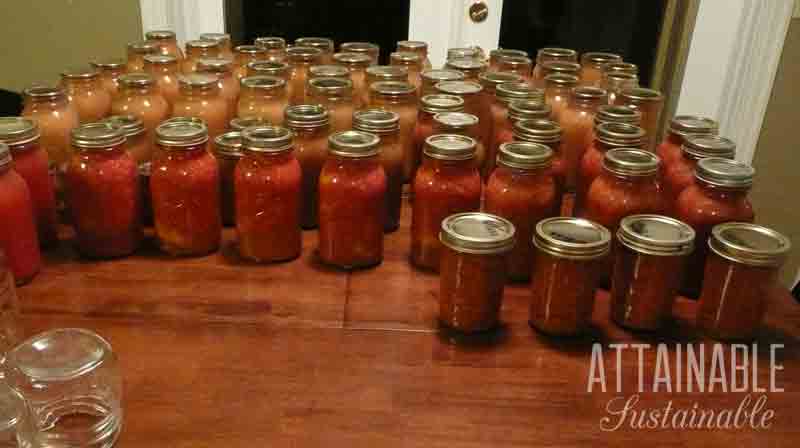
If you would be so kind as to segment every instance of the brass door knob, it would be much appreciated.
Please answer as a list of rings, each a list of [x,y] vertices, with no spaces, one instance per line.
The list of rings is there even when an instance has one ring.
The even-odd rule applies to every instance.
[[[469,9],[469,13],[471,20],[475,23],[480,23],[486,20],[489,11],[487,6],[485,2],[481,1],[477,1],[471,5]]]

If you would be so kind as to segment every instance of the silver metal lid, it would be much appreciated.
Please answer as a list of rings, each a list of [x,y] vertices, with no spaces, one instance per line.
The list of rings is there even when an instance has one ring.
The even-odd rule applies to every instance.
[[[32,142],[36,140],[40,137],[40,130],[36,121],[32,119],[24,117],[0,117],[0,142],[11,146],[20,145]]]
[[[334,48],[334,42],[331,38],[315,37],[302,37],[298,38],[294,41],[294,45],[304,47],[310,47],[314,48],[319,49],[325,52],[333,52]]]
[[[234,53],[238,54],[249,55],[266,55],[267,51],[265,48],[255,45],[239,45],[233,48]]]
[[[612,53],[604,52],[588,52],[581,55],[581,64],[587,64],[598,67],[601,67],[605,64],[612,62],[621,62],[622,58],[620,55]]]
[[[61,86],[53,86],[35,85],[24,89],[23,94],[25,97],[35,100],[54,100],[66,98],[66,91]]]
[[[435,89],[441,93],[449,94],[461,96],[466,95],[473,95],[481,92],[483,88],[479,83],[471,81],[465,81],[442,81],[435,84]]]
[[[542,64],[542,69],[546,75],[559,74],[578,75],[580,71],[581,67],[578,63],[574,62],[562,61],[550,61]]]
[[[450,215],[442,221],[439,239],[444,245],[458,252],[474,254],[501,254],[509,251],[515,246],[515,228],[511,222],[501,217],[487,213],[477,212],[469,212]]]
[[[4,143],[0,143],[0,167],[4,167],[12,162],[12,158],[10,150],[8,145]]]
[[[83,150],[106,150],[111,149],[125,142],[125,135],[122,129],[107,123],[99,122],[101,123],[91,123],[82,125],[71,130],[71,142],[72,146]]]
[[[143,57],[144,65],[150,65],[148,64],[157,65],[170,64],[177,63],[177,59],[174,55],[162,54],[158,54],[150,54]]]
[[[143,134],[146,130],[143,121],[138,117],[134,115],[113,115],[103,120],[103,122],[110,124],[121,129],[126,137],[131,137]]]
[[[316,65],[309,67],[309,77],[312,78],[319,77],[323,77],[350,78],[350,73],[346,67],[339,65]]]
[[[499,48],[497,49],[491,50],[489,54],[490,58],[509,57],[528,57],[528,53],[522,50],[508,49]]]
[[[284,88],[286,85],[286,81],[282,78],[274,76],[262,75],[258,75],[254,76],[243,77],[240,81],[241,86],[244,87],[253,89],[270,91]]]
[[[417,64],[422,64],[422,57],[419,53],[408,51],[398,51],[390,53],[390,60],[394,66],[394,64],[406,65]]]
[[[416,90],[414,86],[408,82],[396,81],[380,81],[373,83],[370,87],[370,91],[381,95],[390,96],[405,96],[414,94]]]
[[[145,33],[145,38],[148,40],[171,40],[176,39],[176,33],[170,30],[152,30]]]
[[[475,139],[466,136],[454,134],[436,134],[426,138],[424,146],[424,155],[435,159],[456,161],[461,160],[468,160],[475,157],[476,147],[477,143]]]
[[[558,258],[578,260],[588,260],[600,258],[606,256],[610,249],[611,236],[609,231],[603,226],[592,221],[580,218],[564,217],[555,217],[542,220],[537,223],[532,241],[538,250]]]
[[[230,34],[224,33],[203,33],[198,36],[200,40],[212,41],[221,44],[229,43],[231,40]]]
[[[270,125],[270,122],[262,118],[257,117],[239,117],[231,119],[229,123],[229,128],[235,131],[240,131],[248,127],[257,126],[266,126]]]
[[[320,57],[324,53],[321,49],[308,46],[294,46],[292,47],[288,47],[286,51],[287,57],[291,60],[306,62],[312,62]]]
[[[545,100],[544,90],[533,86],[534,85],[524,82],[509,82],[498,85],[495,90],[495,95],[498,101],[505,103],[513,100],[522,99],[529,99],[544,102]]]
[[[508,118],[512,120],[535,119],[550,119],[552,109],[550,105],[545,102],[538,99],[517,99],[509,101],[508,105]]]
[[[735,262],[753,266],[763,266],[778,267],[783,264],[791,247],[791,242],[787,237],[776,231],[766,227],[750,223],[730,222],[717,225],[712,230],[712,234],[708,241],[708,246],[713,252],[722,257]]]
[[[562,128],[557,122],[545,119],[524,119],[516,121],[512,125],[512,132],[516,140],[547,144],[551,144],[560,142],[562,133]]]
[[[382,109],[362,109],[354,112],[353,117],[353,129],[360,131],[369,132],[377,134],[385,134],[399,131],[399,114],[395,112]]]
[[[556,73],[547,75],[544,79],[547,86],[554,85],[552,86],[567,87],[572,87],[578,84],[579,80],[578,76],[573,75],[569,74],[558,74]]]
[[[462,57],[458,58],[448,59],[445,64],[445,68],[468,72],[479,71],[484,70],[487,66],[486,62],[476,58],[472,57]]]
[[[199,49],[205,51],[215,48],[219,48],[219,42],[215,41],[207,40],[202,40],[198,39],[196,40],[191,40],[186,42],[185,45],[187,49]]]
[[[622,105],[599,105],[595,114],[594,122],[596,126],[602,123],[624,123],[628,124],[639,125],[641,121],[641,112],[632,108]]]
[[[572,94],[572,99],[579,101],[597,101],[605,99],[607,96],[607,91],[601,88],[590,86],[580,86],[573,89]]]
[[[637,147],[641,145],[645,136],[645,131],[637,125],[625,123],[611,122],[599,123],[595,128],[595,136],[598,141],[610,147]]]
[[[72,67],[65,70],[61,72],[61,77],[66,80],[76,80],[95,79],[99,77],[99,71],[95,68],[87,65],[87,66],[76,67]]]
[[[254,72],[259,75],[274,76],[283,78],[287,76],[289,71],[289,66],[286,62],[270,61],[252,61],[247,64],[248,72]]]
[[[563,60],[577,60],[577,52],[571,49],[555,47],[545,47],[538,50],[537,55],[537,61],[541,59],[549,58]]]
[[[361,131],[350,130],[335,133],[329,136],[328,140],[330,153],[341,157],[354,158],[361,158],[374,156],[380,153],[380,149],[379,145],[380,141],[379,137],[373,133]]]
[[[657,90],[640,87],[634,87],[622,90],[620,93],[620,97],[638,102],[648,102],[661,101],[663,100],[663,96],[661,92]]]
[[[385,81],[408,81],[408,68],[404,66],[394,65],[374,65],[376,66],[371,66],[366,69],[367,78],[376,82]]]
[[[479,118],[475,115],[463,112],[441,112],[433,115],[433,120],[449,132],[453,132],[462,131],[477,125],[479,122]]]
[[[398,50],[402,49],[410,51],[418,51],[425,50],[429,47],[427,43],[423,41],[409,40],[402,40],[397,42],[397,46]]]
[[[535,170],[551,166],[554,153],[550,147],[539,143],[527,142],[508,142],[500,145],[498,150],[497,163],[503,165],[513,168],[525,170]]]
[[[526,56],[501,56],[498,61],[498,63],[507,68],[514,69],[518,69],[521,67],[526,67],[526,65],[528,70],[533,64],[532,60]]]
[[[487,71],[480,74],[478,78],[480,82],[484,87],[488,87],[493,89],[503,83],[522,82],[523,80],[522,76],[512,72],[503,72]]]
[[[242,139],[242,133],[239,131],[231,131],[218,135],[214,140],[215,156],[233,159],[238,159],[243,156],[242,147],[243,142]]]
[[[715,120],[701,116],[683,115],[673,117],[670,121],[669,128],[670,133],[682,136],[684,138],[690,135],[716,135],[718,132],[718,124]]]
[[[632,63],[620,61],[616,61],[614,62],[607,63],[602,66],[602,71],[605,73],[619,73],[619,72],[632,74],[637,75],[639,70],[637,65]]]
[[[474,47],[460,47],[456,48],[448,48],[447,53],[446,59],[453,59],[469,57],[473,58],[477,58],[481,56],[478,48]]]
[[[209,88],[218,86],[218,79],[216,76],[199,73],[189,73],[189,74],[178,75],[178,82],[180,87],[185,88]]]
[[[639,79],[637,74],[635,74],[624,72],[613,72],[604,74],[602,82],[604,83],[603,87],[607,88],[608,90],[616,93],[626,89],[638,87],[639,85]]]
[[[329,113],[325,107],[321,105],[304,104],[300,105],[294,105],[286,107],[284,111],[284,123],[291,129],[312,129],[322,127],[329,124]]]
[[[167,121],[161,124],[156,128],[156,140],[158,144],[162,145],[169,150],[173,150],[192,149],[208,141],[208,131],[207,127],[202,120],[184,120]],[[184,117],[175,117],[179,119]]]
[[[311,93],[323,95],[327,97],[352,97],[353,84],[350,79],[346,79],[334,77],[316,77],[308,79],[308,88]]]
[[[249,127],[241,131],[242,145],[242,150],[263,153],[278,153],[287,151],[292,149],[293,145],[293,132],[286,128],[278,126],[259,126],[257,127]]]
[[[121,85],[129,87],[143,87],[155,85],[156,81],[152,75],[144,73],[128,73],[119,76],[118,81]]]
[[[464,99],[456,95],[438,94],[430,94],[422,97],[421,102],[420,109],[425,112],[432,114],[451,111],[455,112],[462,111],[464,107]]]
[[[380,49],[379,45],[373,43],[367,42],[345,42],[340,45],[340,51],[344,52],[365,53],[377,53]]]
[[[159,48],[157,44],[153,42],[147,41],[140,41],[136,42],[130,42],[127,46],[128,51],[133,53],[140,54],[150,54],[158,52]]]
[[[91,61],[90,65],[103,70],[110,70],[121,69],[125,68],[126,64],[125,60],[120,58],[109,58],[107,59],[96,59]]]
[[[465,77],[463,73],[457,70],[437,69],[429,69],[421,72],[421,77],[424,82],[432,85],[442,81],[459,81],[464,79]]]
[[[687,224],[681,221],[661,215],[649,214],[641,214],[624,217],[621,221],[617,234],[618,242],[636,252],[650,255],[663,256],[679,256],[691,253],[694,247],[695,231]]]
[[[267,37],[259,37],[255,39],[254,43],[255,45],[268,50],[281,50],[286,48],[286,44],[285,39],[281,37],[276,37],[271,36]]]
[[[372,62],[372,57],[365,53],[353,52],[341,52],[333,54],[333,60],[340,64],[347,65],[345,66],[364,67],[369,66]]]
[[[172,123],[189,123],[205,125],[205,121],[202,119],[197,117],[180,116],[176,117],[173,117],[166,120],[159,124]]]
[[[614,174],[625,176],[651,176],[657,173],[660,162],[659,158],[654,154],[643,150],[631,148],[617,148],[609,150],[604,154],[603,165],[604,169]]]
[[[202,58],[197,60],[196,70],[199,72],[224,73],[228,73],[232,71],[233,67],[233,60],[226,58]]]
[[[696,179],[706,184],[722,188],[745,189],[752,186],[755,170],[752,166],[730,159],[712,157],[699,160],[695,170],[695,175]]]
[[[708,157],[731,158],[735,157],[736,145],[732,140],[722,137],[714,135],[689,135],[685,137],[681,149],[684,155],[697,160]]]

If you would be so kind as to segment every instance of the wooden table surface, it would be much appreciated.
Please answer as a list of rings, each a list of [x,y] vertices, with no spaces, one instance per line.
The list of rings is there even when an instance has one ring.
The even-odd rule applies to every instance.
[[[643,442],[653,446],[798,446],[800,439],[800,308],[785,291],[775,293],[759,344],[757,378],[761,386],[769,382],[769,343],[785,344],[776,357],[785,369],[775,375],[784,392],[764,393],[774,416],[769,429],[632,429],[628,424],[613,432],[600,430],[609,400],[638,393],[636,352],[625,352],[621,365],[623,391],[587,392],[592,342],[604,343],[606,377],[615,378],[617,371],[608,343],[668,343],[673,354],[677,343],[711,344],[691,328],[696,303],[681,299],[675,304],[676,323],[660,334],[632,334],[609,323],[607,293],[598,292],[592,335],[577,339],[551,339],[531,330],[527,323],[528,294],[526,285],[508,286],[502,313],[504,328],[487,339],[458,341],[438,330],[436,323],[438,276],[413,269],[407,263],[409,210],[405,208],[402,229],[386,237],[385,262],[375,269],[348,273],[321,267],[315,260],[316,232],[305,232],[303,257],[289,263],[270,265],[250,265],[236,258],[233,230],[226,228],[224,250],[203,258],[171,259],[151,247],[130,258],[101,262],[82,261],[68,247],[47,257],[45,270],[31,284],[19,289],[26,335],[54,327],[86,327],[110,340],[123,367],[125,421],[119,447],[221,447],[332,446],[336,447],[622,446]],[[674,408],[736,409],[746,393],[643,393],[637,407],[657,409],[671,401]],[[656,358],[654,349],[644,353],[645,385],[649,387]]]

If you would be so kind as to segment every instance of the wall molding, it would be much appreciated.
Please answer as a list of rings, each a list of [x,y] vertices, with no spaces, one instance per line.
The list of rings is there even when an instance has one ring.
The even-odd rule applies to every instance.
[[[225,32],[224,0],[139,0],[142,19],[142,26],[143,32],[158,29],[169,29],[175,32],[179,43],[182,45],[188,40],[196,39],[199,34],[206,32]]]

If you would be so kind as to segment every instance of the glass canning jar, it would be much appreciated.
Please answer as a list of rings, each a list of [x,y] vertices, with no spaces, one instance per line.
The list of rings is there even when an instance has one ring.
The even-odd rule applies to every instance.
[[[544,93],[542,89],[534,88],[530,83],[522,82],[522,78],[512,73],[504,73],[486,72],[480,76],[484,89],[482,93],[484,101],[488,103],[491,114],[491,121],[489,140],[487,145],[486,176],[494,169],[497,152],[499,144],[496,140],[499,132],[505,127],[508,120],[507,115],[509,102],[518,99],[523,99],[537,100],[544,104]],[[511,77],[517,78],[512,81]]]
[[[167,30],[153,30],[145,33],[145,39],[156,44],[158,47],[158,53],[165,56],[171,56],[179,60],[183,59],[183,53],[177,42],[176,35],[173,31]]]
[[[708,158],[700,160],[697,164],[694,184],[685,189],[678,197],[674,208],[675,216],[690,225],[697,232],[698,241],[706,242],[711,235],[714,226],[728,222],[755,222],[755,216],[752,205],[748,197],[755,173],[753,168],[740,162],[719,158]],[[703,269],[708,253],[708,245],[702,244],[689,260],[689,269],[681,290],[686,297],[695,298],[699,295],[703,281]]]
[[[58,243],[58,225],[57,206],[53,181],[49,173],[47,152],[40,144],[40,134],[39,127],[35,121],[29,118],[13,117],[0,117],[0,143],[7,145],[13,160],[14,170],[24,179],[29,191],[38,232],[38,241],[43,248],[51,247]]]
[[[582,157],[578,165],[573,213],[579,216],[584,209],[589,188],[592,183],[603,171],[603,162],[606,152],[611,149],[620,148],[641,148],[644,136],[644,130],[637,125],[624,123],[600,123],[595,127],[594,139]]]
[[[433,131],[432,135],[441,134],[455,134],[470,137],[476,140],[475,154],[472,160],[484,180],[488,178],[482,176],[486,172],[487,153],[486,148],[478,138],[479,127],[479,120],[477,116],[464,112],[441,112],[434,115],[433,120]]]
[[[594,124],[595,128],[602,123],[620,123],[631,124],[639,126],[641,122],[641,112],[626,106],[610,104],[599,105],[596,111],[594,119]]]
[[[178,82],[179,70],[178,61],[174,56],[157,54],[158,55],[148,55],[144,57],[144,72],[149,74],[154,77],[161,93],[170,105],[173,105],[178,96],[179,88]]]
[[[610,291],[611,315],[614,322],[623,327],[635,330],[646,330],[650,331],[660,329],[671,318],[673,302],[678,292],[686,266],[686,261],[694,246],[695,233],[689,225],[664,215],[630,215],[622,219],[616,236],[614,265]]]
[[[283,79],[272,76],[259,75],[242,78],[237,114],[238,118],[259,118],[275,125],[280,125],[283,121],[284,110],[287,106],[287,84]]]
[[[630,73],[628,74],[638,75],[639,71],[639,67],[635,64],[627,62],[619,61],[617,62],[610,62],[603,65],[601,69],[602,76],[612,73]]]
[[[509,220],[515,227],[518,241],[508,256],[508,275],[511,280],[526,281],[530,278],[533,252],[532,240],[536,223],[543,219],[560,215],[561,193],[550,168],[554,151],[542,144],[524,142],[512,142],[501,145],[497,158],[498,165],[487,182],[485,193],[483,210]]]
[[[143,59],[144,55],[157,54],[161,51],[156,43],[147,41],[131,42],[127,46],[127,53],[126,72],[129,73],[142,72],[144,64]]]
[[[16,172],[8,145],[0,142],[0,248],[7,258],[8,266],[14,275],[15,283],[19,285],[25,284],[31,281],[39,271],[42,263],[37,233],[35,213],[30,191],[24,179]]]
[[[108,58],[106,59],[98,59],[90,61],[90,65],[100,72],[101,83],[104,89],[111,95],[112,99],[118,93],[118,79],[126,70],[126,64],[125,60],[117,58]]]
[[[458,135],[440,134],[431,136],[427,140],[422,164],[418,170],[413,182],[414,199],[412,206],[411,241],[411,263],[418,267],[435,271],[439,270],[443,246],[438,237],[442,222],[446,217],[458,213],[480,210],[482,182],[478,171],[473,161],[477,142],[469,137]]]
[[[408,82],[413,85],[417,92],[418,95],[421,90],[421,73],[423,69],[423,61],[421,56],[418,53],[398,51],[390,54],[390,65],[394,65],[406,67],[408,71]]]
[[[345,42],[340,45],[340,52],[365,54],[369,56],[371,60],[370,65],[379,65],[380,48],[379,45],[368,42]]]
[[[681,147],[681,156],[665,166],[662,161],[661,178],[669,211],[673,211],[678,197],[682,191],[695,183],[695,172],[699,160],[712,157],[731,159],[735,157],[736,146],[734,142],[728,139],[714,135],[698,135],[687,137]]]
[[[514,140],[513,129],[513,124],[519,120],[534,119],[540,119],[549,120],[551,115],[551,107],[539,99],[508,99],[501,97],[497,97],[498,102],[505,102],[505,110],[504,119],[499,122],[493,129],[493,142],[495,154],[500,145]]]
[[[334,62],[347,68],[350,74],[350,78],[352,82],[353,98],[353,104],[356,109],[364,108],[367,104],[365,100],[367,95],[366,78],[366,68],[372,64],[372,60],[367,54],[361,53],[337,53],[333,55]]]
[[[560,192],[564,192],[565,186],[566,168],[562,153],[562,129],[559,124],[551,120],[545,119],[525,119],[515,121],[513,125],[513,141],[519,141],[543,144],[551,148],[553,155],[550,169],[557,183]]]
[[[526,81],[530,81],[533,62],[530,58],[521,56],[504,56],[499,58],[498,62],[497,71],[503,73],[514,73],[521,76]]]
[[[543,70],[543,65],[550,62],[560,62],[577,63],[577,52],[571,49],[552,47],[546,47],[538,50],[536,57],[535,66],[532,72],[532,81],[537,87],[544,88],[544,83],[543,81],[546,74]]]
[[[532,327],[548,335],[561,336],[570,336],[582,333],[589,328],[597,288],[599,284],[601,263],[607,258],[610,248],[611,235],[607,229],[601,225],[584,219],[568,217],[554,217],[539,221],[536,225],[532,241],[535,248],[535,253],[532,261],[531,288],[532,298],[530,307],[529,322]]]
[[[329,155],[320,174],[319,189],[319,243],[318,254],[322,262],[343,269],[363,268],[379,264],[383,261],[384,234],[387,181],[386,175],[379,159],[379,137],[374,134],[360,131],[343,131],[329,136]]]
[[[113,115],[102,121],[121,129],[126,138],[125,145],[126,150],[134,159],[138,163],[149,161],[151,158],[153,147],[153,142],[147,139],[145,126],[141,119],[133,115]]]
[[[237,45],[233,51],[233,72],[236,79],[239,80],[247,76],[247,64],[252,62],[266,60],[267,58],[267,50],[261,47],[254,45]]]
[[[227,102],[221,95],[217,77],[212,75],[199,73],[194,73],[186,75],[180,75],[179,80],[179,96],[173,107],[173,117],[193,117],[201,119],[205,122],[209,136],[212,139],[225,132],[230,116]]]
[[[426,139],[430,136],[434,134],[434,116],[439,113],[444,112],[459,112],[463,111],[464,103],[463,99],[457,96],[441,94],[431,94],[421,97],[419,112],[414,129],[414,148],[415,168],[421,160]]]
[[[66,184],[67,200],[75,233],[76,248],[82,255],[92,258],[113,258],[129,255],[137,249],[142,239],[142,210],[140,184],[138,176],[138,164],[125,149],[125,135],[122,129],[107,123],[93,123],[80,126],[72,131],[72,144],[74,152],[66,171]]]
[[[472,114],[479,118],[479,127],[478,139],[485,149],[488,146],[491,133],[492,118],[490,104],[486,101],[482,94],[483,88],[478,82],[470,81],[445,81],[439,83],[435,86],[439,93],[454,95],[459,96],[464,100],[464,112]]]
[[[322,105],[296,105],[285,108],[285,125],[294,133],[294,150],[302,170],[302,197],[301,224],[304,229],[312,229],[318,226],[318,209],[319,177],[323,166],[328,156],[328,138],[330,134],[330,117],[328,112]]]
[[[619,96],[622,91],[625,90],[639,87],[639,82],[638,75],[624,72],[613,72],[602,75],[604,76],[600,83],[600,86],[608,91],[608,104],[619,104]]]
[[[267,52],[265,60],[271,62],[283,62],[286,58],[286,43],[284,38],[278,37],[259,37],[255,39],[254,44],[266,50]],[[248,72],[247,76],[251,76],[254,74]]]
[[[623,105],[633,108],[640,111],[642,115],[641,125],[646,133],[645,150],[654,151],[658,138],[657,134],[659,122],[659,118],[664,105],[664,96],[657,90],[638,87],[624,90],[620,92],[617,98],[617,103]]]
[[[559,62],[556,61],[552,62],[547,62],[542,65],[540,72],[541,79],[534,79],[534,86],[541,88],[545,88],[547,84],[545,78],[550,75],[570,75],[580,79],[580,73],[581,65],[575,62]]]
[[[321,105],[327,109],[329,114],[332,133],[352,129],[353,113],[355,109],[353,102],[354,98],[353,88],[353,84],[349,79],[333,78],[311,78],[308,85],[309,93],[309,103]]]
[[[301,167],[293,153],[292,132],[284,127],[265,126],[245,129],[242,133],[244,155],[237,165],[235,170],[236,224],[240,256],[254,262],[274,262],[291,260],[298,257],[302,250],[302,232],[300,224],[300,210],[302,198]]]
[[[442,222],[439,237],[443,247],[441,259],[438,321],[447,328],[464,333],[473,333],[495,329],[499,323],[500,314],[506,277],[508,254],[516,244],[515,225],[505,219],[488,213],[474,212],[450,215]]]
[[[578,76],[562,74],[553,74],[545,76],[545,101],[552,107],[552,119],[560,123],[562,114],[568,105],[569,99],[572,95],[572,91],[577,85],[579,80]]]
[[[435,87],[437,83],[445,81],[464,81],[464,74],[456,70],[438,69],[429,69],[421,71],[421,91],[420,96],[423,97],[427,95],[438,93]]]
[[[606,64],[614,62],[622,62],[622,57],[618,54],[603,52],[587,52],[582,54],[580,59],[581,67],[581,85],[590,86],[597,86],[602,78],[603,68]]]
[[[220,57],[221,52],[221,48],[218,42],[206,40],[190,40],[185,43],[186,51],[186,56],[180,63],[182,74],[189,74],[196,71],[196,64],[199,59]]]
[[[87,123],[99,121],[109,115],[111,108],[111,95],[103,88],[99,72],[93,68],[87,66],[65,70],[61,74],[61,82],[69,101],[74,104],[81,123]]]
[[[487,63],[482,60],[470,57],[461,58],[448,59],[443,67],[446,69],[453,70],[461,72],[464,76],[464,81],[470,81],[479,82],[481,74],[485,72],[487,68]]]
[[[319,64],[330,64],[334,62],[332,58],[334,51],[334,42],[331,38],[313,37],[304,37],[298,38],[294,41],[294,47],[307,47],[314,48],[320,51],[321,59]]]
[[[490,51],[488,65],[487,70],[489,71],[498,72],[498,62],[500,58],[505,57],[528,57],[528,53],[526,51],[511,49],[507,49],[499,48]]]
[[[265,126],[270,125],[270,122],[264,119],[257,117],[247,117],[245,118],[239,117],[230,120],[229,125],[229,129],[233,131],[241,131],[247,127],[258,126]]]
[[[373,83],[370,88],[370,106],[391,111],[397,113],[400,118],[400,141],[404,156],[404,177],[406,181],[410,181],[418,163],[415,159],[414,142],[414,132],[415,124],[418,114],[418,100],[414,86],[407,82],[398,82],[384,81]]]
[[[289,81],[287,84],[287,91],[290,105],[303,104],[307,103],[306,87],[308,76],[308,71],[310,66],[323,64],[323,54],[321,50],[316,48],[302,46],[292,47],[287,49],[287,60],[290,67],[289,76]]]
[[[119,78],[120,86],[120,93],[112,100],[112,115],[133,115],[141,119],[145,127],[148,141],[155,142],[155,129],[158,125],[169,117],[171,109],[169,103],[159,91],[154,77],[148,74],[133,73],[124,75]]]
[[[576,187],[578,167],[585,151],[591,145],[593,136],[592,131],[596,109],[607,100],[607,92],[599,87],[582,86],[574,88],[570,97],[567,108],[563,109],[559,117],[559,122],[563,130],[562,140],[563,155],[566,165],[566,189],[573,192]]]
[[[422,70],[431,69],[432,65],[428,57],[428,45],[425,41],[403,40],[397,42],[396,52],[411,52],[419,54],[422,62]]]
[[[224,33],[202,33],[198,36],[200,40],[208,41],[217,43],[219,47],[219,52],[218,57],[234,60],[234,55],[232,47],[232,43],[230,34]]]
[[[157,146],[151,165],[150,187],[151,191],[155,230],[161,250],[173,256],[203,255],[216,251],[221,241],[220,179],[217,161],[207,149],[208,133],[206,126],[199,121],[174,121],[161,124],[157,129]]]
[[[474,47],[462,47],[448,48],[446,55],[446,60],[461,58],[479,58],[483,57],[482,51],[478,47],[472,46]]]
[[[288,84],[290,72],[290,68],[287,62],[280,61],[257,61],[248,63],[247,68],[247,76],[272,76],[284,79]]]
[[[402,189],[404,181],[403,174],[403,154],[399,138],[399,114],[381,109],[364,109],[353,113],[353,129],[357,131],[368,132],[378,136],[380,140],[378,146],[380,153],[379,158],[387,178],[386,205],[386,216],[384,230],[390,232],[398,230],[402,207]]]
[[[792,245],[787,237],[769,228],[748,223],[726,223],[715,226],[707,243],[711,251],[706,264],[697,320],[698,327],[713,338],[727,340],[744,340],[753,338],[761,324],[774,289],[778,287],[778,274]]]
[[[371,104],[371,95],[370,90],[372,85],[376,82],[390,81],[395,82],[408,82],[408,68],[401,66],[377,65],[379,66],[371,66],[366,69],[366,86],[367,90],[365,98],[364,97],[365,104]]]
[[[216,77],[220,96],[226,101],[228,108],[228,121],[236,114],[240,92],[240,83],[233,73],[233,65],[230,59],[220,58],[206,58],[198,60],[197,67],[197,72],[211,75]]]
[[[314,78],[326,77],[331,78],[337,78],[351,80],[350,73],[347,68],[341,65],[317,65],[309,67],[308,76],[309,81]]]
[[[243,155],[242,146],[242,131],[230,131],[217,136],[214,140],[214,144],[213,153],[217,161],[220,181],[220,195],[222,222],[227,226],[236,225],[235,171],[237,164]]]
[[[50,161],[58,167],[68,160],[70,152],[70,131],[79,125],[79,120],[77,112],[73,104],[69,102],[66,93],[61,87],[33,86],[24,90],[23,95],[24,106],[21,115],[32,119],[38,124],[41,135],[41,143],[47,152]]]
[[[670,121],[667,133],[665,137],[656,149],[656,154],[661,158],[664,170],[670,166],[674,161],[679,160],[684,156],[681,148],[688,136],[698,135],[709,136],[718,134],[718,123],[714,120],[706,117],[687,115],[679,115],[673,117]]]

